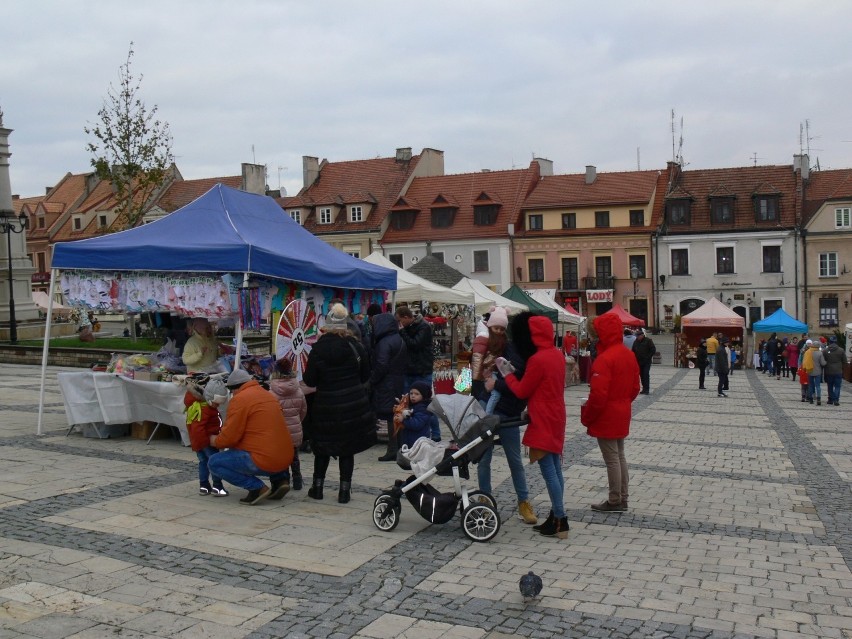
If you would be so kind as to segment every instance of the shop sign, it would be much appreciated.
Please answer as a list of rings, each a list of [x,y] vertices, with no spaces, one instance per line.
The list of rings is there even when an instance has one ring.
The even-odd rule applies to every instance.
[[[50,281],[50,272],[34,272],[31,277],[31,283],[44,283]]]
[[[604,289],[600,290],[586,290],[586,296],[588,303],[612,303],[613,299],[613,289]]]

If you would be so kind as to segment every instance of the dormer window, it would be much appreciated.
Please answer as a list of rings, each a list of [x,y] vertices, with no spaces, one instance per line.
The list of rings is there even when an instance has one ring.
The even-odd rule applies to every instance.
[[[456,209],[453,207],[436,207],[431,209],[431,226],[434,228],[446,228],[453,225]]]
[[[398,230],[408,230],[412,228],[416,219],[417,211],[415,210],[405,210],[403,211],[393,211],[391,215],[391,224],[393,229]]]
[[[107,216],[105,215],[99,215],[98,218],[98,224],[99,228],[103,228],[107,227]]]
[[[73,230],[78,231],[82,229],[82,218],[78,216],[73,218]]]
[[[528,230],[543,230],[543,214],[530,214],[528,217]]]
[[[302,224],[302,213],[300,209],[293,209],[288,211],[289,215],[293,221],[300,225]]]
[[[332,209],[329,207],[324,207],[319,209],[319,224],[332,224]]]
[[[349,222],[363,222],[363,207],[359,205],[349,206]]]
[[[474,224],[478,226],[494,225],[496,223],[499,210],[499,206],[495,204],[488,204],[486,205],[474,205]]]
[[[40,229],[44,229],[46,224],[44,216],[39,216],[37,219],[37,227]]]
[[[711,221],[712,224],[731,224],[733,221],[734,197],[710,197]]]
[[[780,199],[778,195],[759,195],[754,197],[755,222],[777,222],[779,219]]]
[[[674,225],[689,225],[691,220],[691,200],[687,199],[671,199],[666,202],[666,219],[669,224]]]

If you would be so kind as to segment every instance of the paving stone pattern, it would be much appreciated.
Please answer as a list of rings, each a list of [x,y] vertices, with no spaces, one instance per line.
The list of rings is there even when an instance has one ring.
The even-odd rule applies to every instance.
[[[630,511],[622,514],[592,512],[588,505],[606,497],[606,475],[597,445],[579,424],[579,404],[585,384],[566,389],[565,501],[572,530],[567,541],[543,538],[515,517],[515,499],[502,451],[495,453],[494,481],[503,527],[491,543],[470,543],[456,521],[432,527],[405,503],[398,529],[384,534],[371,524],[372,503],[383,487],[406,475],[393,464],[377,463],[378,447],[357,457],[351,503],[336,503],[337,475],[332,463],[323,501],[309,500],[305,491],[289,493],[282,502],[243,507],[238,488],[224,499],[198,496],[196,455],[173,440],[91,439],[67,431],[62,400],[55,383],[56,368],[48,369],[44,436],[35,436],[40,371],[35,366],[4,366],[0,376],[0,637],[21,638],[310,638],[557,637],[690,638],[807,637],[852,638],[852,428],[846,388],[839,407],[801,404],[799,385],[745,370],[732,376],[729,399],[717,397],[711,375],[706,392],[698,390],[695,370],[652,367],[652,394],[637,398],[627,452],[631,470]],[[516,583],[530,569],[543,578],[544,588],[538,599],[524,603]],[[535,510],[543,517],[550,506],[538,468],[527,467]],[[312,458],[303,457],[303,472],[310,477]],[[435,486],[448,491],[450,479],[437,478]]]

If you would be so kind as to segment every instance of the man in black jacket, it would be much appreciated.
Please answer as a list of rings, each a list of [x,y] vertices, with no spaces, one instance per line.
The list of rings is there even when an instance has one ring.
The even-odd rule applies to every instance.
[[[632,349],[640,369],[640,378],[642,386],[641,394],[649,394],[650,381],[649,376],[653,357],[656,351],[653,341],[645,336],[644,330],[640,328],[637,331],[635,340]]]

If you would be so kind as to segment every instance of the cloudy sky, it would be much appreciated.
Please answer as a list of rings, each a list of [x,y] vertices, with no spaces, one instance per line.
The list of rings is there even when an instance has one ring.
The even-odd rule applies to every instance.
[[[136,44],[132,72],[143,75],[141,97],[170,124],[177,165],[187,179],[239,174],[241,161],[268,165],[268,185],[295,193],[302,186],[301,159],[305,154],[337,161],[393,156],[396,147],[443,149],[447,174],[527,166],[534,156],[553,160],[556,173],[579,173],[590,163],[605,171],[662,168],[673,156],[672,111],[689,169],[789,163],[800,148],[800,127],[809,120],[811,158],[823,168],[852,167],[852,37],[852,4],[846,0],[810,2],[779,0],[690,2],[470,0],[242,0],[124,1],[8,0],[2,4],[3,42],[0,58],[0,105],[11,134],[12,191],[23,196],[38,195],[68,172],[88,172],[86,123],[94,123],[110,83],[116,84],[131,41]]]

